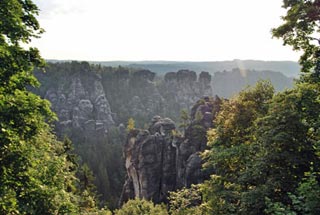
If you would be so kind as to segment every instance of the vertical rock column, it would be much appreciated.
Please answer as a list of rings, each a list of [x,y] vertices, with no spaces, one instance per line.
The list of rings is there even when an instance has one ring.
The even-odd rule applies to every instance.
[[[174,122],[167,118],[163,119],[157,116],[152,119],[152,124],[148,130],[134,130],[129,133],[124,153],[126,160],[125,162],[127,171],[127,178],[120,201],[125,202],[129,199],[136,197],[148,199],[156,203],[167,201],[168,191],[171,191],[175,189],[176,172],[175,167],[176,152],[174,147],[172,145],[172,138],[173,140],[172,132],[175,128]]]

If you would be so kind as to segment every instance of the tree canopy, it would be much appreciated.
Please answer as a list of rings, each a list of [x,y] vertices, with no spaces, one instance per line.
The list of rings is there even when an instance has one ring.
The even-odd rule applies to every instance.
[[[287,9],[287,14],[282,17],[284,23],[276,28],[272,29],[273,36],[278,38],[282,38],[284,42],[284,45],[288,45],[292,46],[293,50],[301,50],[303,53],[300,59],[300,63],[302,66],[302,72],[309,72],[315,69],[316,65],[319,64],[320,50],[320,0],[283,0],[283,8]]]
[[[320,155],[319,151],[320,137],[319,129],[320,125],[320,44],[319,36],[320,30],[320,0],[283,0],[283,7],[287,10],[287,14],[283,17],[284,23],[278,27],[272,30],[273,36],[284,39],[284,45],[291,45],[295,51],[300,49],[303,53],[300,59],[303,74],[295,84],[294,89],[289,89],[274,95],[271,88],[261,88],[261,82],[251,91],[245,90],[236,97],[224,103],[215,121],[216,127],[208,132],[209,150],[204,153],[206,160],[205,166],[214,168],[215,172],[208,181],[203,184],[202,192],[205,200],[203,204],[208,205],[212,214],[318,214],[320,210],[319,192],[320,188]]]
[[[34,38],[38,38],[43,31],[40,27],[36,17],[39,11],[36,5],[30,0],[0,0],[0,126],[0,214],[78,214],[82,209],[79,203],[83,197],[75,191],[76,180],[75,173],[77,167],[74,156],[70,154],[71,146],[71,141],[62,142],[57,140],[51,129],[50,123],[56,119],[55,115],[50,109],[50,103],[31,92],[30,88],[40,86],[33,73],[34,68],[44,66],[44,61],[36,48],[23,48]]]

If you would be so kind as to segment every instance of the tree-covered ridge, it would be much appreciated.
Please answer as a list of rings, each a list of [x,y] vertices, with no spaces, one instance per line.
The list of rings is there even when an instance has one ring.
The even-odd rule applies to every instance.
[[[237,68],[230,71],[216,72],[212,78],[212,84],[213,92],[221,97],[229,98],[237,94],[242,90],[244,90],[247,86],[251,86],[256,84],[260,80],[269,80],[272,84],[276,92],[279,92],[293,87],[294,79],[286,77],[279,72],[271,71],[262,71],[242,69]]]

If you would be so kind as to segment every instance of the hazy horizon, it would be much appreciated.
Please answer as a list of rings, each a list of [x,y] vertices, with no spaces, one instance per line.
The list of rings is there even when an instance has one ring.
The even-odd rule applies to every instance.
[[[45,60],[50,61],[78,61],[97,62],[139,62],[144,62],[153,63],[151,62],[158,63],[177,63],[175,62],[184,63],[202,63],[221,62],[227,62],[244,61],[248,61],[275,62],[291,62],[298,63],[298,60],[271,60],[251,59],[241,59],[221,60],[177,60],[133,60],[96,60],[76,59],[46,59],[45,57]]]
[[[281,8],[282,0],[267,1],[261,2],[253,0],[236,1],[232,0],[221,1],[203,0],[138,0],[134,1],[126,0],[48,0],[44,1],[34,0],[41,10],[38,18],[41,26],[46,31],[40,39],[35,39],[31,45],[38,47],[44,59],[63,60],[94,61],[169,61],[196,62],[229,61],[236,59],[246,60],[279,61],[293,61],[297,62],[299,54],[282,45],[282,40],[272,39],[271,30],[282,23],[280,16],[285,14],[285,10]]]

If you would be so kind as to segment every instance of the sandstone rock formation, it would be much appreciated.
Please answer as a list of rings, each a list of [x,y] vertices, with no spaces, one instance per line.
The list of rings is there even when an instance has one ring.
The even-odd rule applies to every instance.
[[[204,95],[212,96],[210,81],[211,83],[211,76],[207,73],[204,72],[199,75],[192,71],[186,70],[166,74],[164,78],[156,77],[156,74],[148,70],[129,71],[128,69],[120,67],[114,71],[104,72],[102,74],[102,83],[106,92],[107,97],[110,102],[112,111],[117,114],[117,119],[124,124],[131,116],[141,126],[156,114],[165,115],[175,120],[177,120],[180,114],[181,109],[190,109],[194,103]]]
[[[182,109],[189,110],[201,97],[206,96],[213,96],[211,85],[211,75],[207,72],[201,72],[198,77],[194,71],[186,70],[180,70],[177,72],[170,72],[164,75],[164,80],[158,87],[161,95],[165,98],[167,108],[165,109],[171,111],[164,112],[164,115],[169,116],[172,118],[176,115],[179,115],[179,113]]]
[[[89,130],[90,135],[102,135],[103,132],[107,132],[108,128],[115,124],[126,123],[129,118],[134,118],[137,124],[141,126],[156,114],[165,115],[175,120],[179,118],[181,109],[190,109],[194,103],[204,95],[212,96],[211,81],[211,77],[209,73],[203,72],[198,75],[194,71],[184,70],[166,74],[164,79],[157,77],[155,73],[145,69],[135,70],[121,67],[115,68],[101,67],[90,65],[85,62],[72,62],[70,63],[64,63],[50,64],[45,74],[37,73],[36,74],[42,84],[39,94],[47,99],[52,103],[52,107],[59,117],[59,121],[57,127],[59,133],[67,132],[70,128],[74,129],[78,129],[85,133]]]
[[[57,113],[59,120],[55,127],[58,133],[68,134],[68,131],[75,129],[80,132],[84,136],[93,137],[100,136],[102,139],[107,133],[109,128],[115,124],[112,115],[109,102],[106,98],[104,90],[98,77],[94,75],[90,77],[90,85],[88,85],[82,81],[80,75],[76,74],[67,79],[55,88],[56,87],[51,87],[46,91],[45,98],[51,102],[53,111]]]
[[[136,197],[151,200],[156,203],[167,202],[168,192],[202,182],[206,177],[205,173],[201,171],[202,160],[199,155],[206,147],[206,132],[212,125],[213,118],[219,110],[221,101],[218,97],[214,98],[206,97],[197,102],[197,104],[193,107],[191,117],[191,122],[183,136],[177,135],[175,123],[171,119],[158,116],[153,117],[149,129],[145,130],[140,130],[136,129],[130,132],[124,148],[125,164],[127,172],[127,176],[120,201],[120,205],[128,200]]]
[[[173,166],[175,159],[175,150],[172,144],[173,136],[171,131],[175,129],[175,125],[172,120],[167,118],[163,119],[159,117],[154,117],[151,127],[147,130],[135,130],[130,132],[127,143],[125,144],[124,151],[126,157],[125,161],[128,177],[125,187],[124,186],[123,200],[136,197],[150,199],[156,202],[160,202],[165,200],[167,192],[175,188],[175,181],[176,175],[175,166]]]

